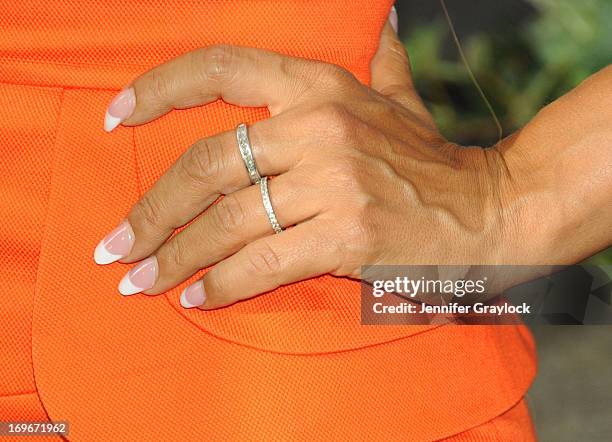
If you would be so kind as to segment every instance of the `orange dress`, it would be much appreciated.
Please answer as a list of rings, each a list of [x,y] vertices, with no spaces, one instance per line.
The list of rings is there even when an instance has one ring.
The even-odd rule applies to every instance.
[[[173,112],[156,121],[136,128],[120,127],[110,134],[103,131],[103,115],[110,100],[128,81],[145,70],[193,48],[220,43],[263,47],[284,53],[329,61],[346,67],[365,83],[369,83],[369,66],[392,2],[388,0],[234,1],[198,0],[0,0],[0,385],[0,420],[69,420],[71,440],[313,440],[393,439],[398,440],[533,440],[534,434],[523,398],[535,374],[534,344],[524,326],[400,326],[376,327],[360,325],[360,287],[356,281],[326,276],[280,288],[270,294],[217,311],[184,310],[178,302],[183,285],[159,297],[121,297],[116,287],[127,265],[97,266],[91,258],[95,245],[194,140],[268,117],[266,108],[239,108],[220,101],[198,108]]]

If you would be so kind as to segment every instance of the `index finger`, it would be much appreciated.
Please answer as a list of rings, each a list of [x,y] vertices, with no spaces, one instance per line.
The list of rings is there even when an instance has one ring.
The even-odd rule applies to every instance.
[[[119,124],[130,126],[142,124],[160,117],[173,109],[182,109],[210,103],[220,98],[229,103],[241,106],[261,107],[267,106],[273,115],[299,102],[319,75],[329,64],[286,55],[266,50],[239,46],[217,45],[190,51],[152,69],[135,79],[111,101],[105,117],[105,130],[110,132]]]

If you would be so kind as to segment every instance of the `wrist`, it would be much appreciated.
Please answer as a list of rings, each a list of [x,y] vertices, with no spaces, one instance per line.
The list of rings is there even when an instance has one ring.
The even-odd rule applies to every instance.
[[[498,150],[493,148],[471,147],[459,147],[456,151],[462,173],[467,179],[462,182],[461,186],[468,187],[473,198],[468,204],[462,204],[463,212],[457,214],[457,220],[463,220],[477,217],[480,222],[472,224],[477,227],[471,231],[478,233],[473,235],[471,241],[472,249],[468,254],[471,265],[518,264],[517,257],[522,255],[518,248],[522,242],[518,239],[522,234],[519,221],[520,217],[516,190],[513,185],[504,159]],[[459,234],[465,237],[465,232]],[[466,225],[465,221],[459,224]]]
[[[510,241],[516,242],[515,257],[523,264],[570,264],[578,262],[609,246],[612,242],[612,152],[608,147],[610,135],[588,130],[577,133],[554,134],[547,138],[535,136],[533,126],[527,126],[524,130],[505,140],[495,149],[503,160],[507,178],[504,182],[504,200],[502,204],[503,222]],[[542,124],[542,119],[556,116],[546,112],[538,115],[536,124]]]
[[[609,246],[612,242],[612,133],[609,127],[612,116],[612,67],[608,67],[587,79],[574,90],[542,109],[523,129],[499,143],[492,151],[501,161],[506,176],[502,183],[504,200],[501,207],[505,227],[513,241],[518,241],[517,253],[522,262],[537,264],[567,264],[577,262]]]

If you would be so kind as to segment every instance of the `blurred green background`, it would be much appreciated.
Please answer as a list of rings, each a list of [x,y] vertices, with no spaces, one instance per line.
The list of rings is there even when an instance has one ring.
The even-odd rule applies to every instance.
[[[571,89],[586,77],[612,62],[612,0],[445,0],[470,66],[500,119],[505,137],[529,121],[539,109]],[[609,367],[612,360],[612,326],[533,326],[532,331],[537,343],[538,355],[538,375],[527,396],[539,440],[561,442],[612,440],[612,378]],[[397,0],[396,5],[399,17],[400,38],[405,42],[410,54],[416,86],[431,111],[442,133],[448,138],[459,143],[489,146],[498,140],[497,129],[484,103],[461,61],[438,0]],[[612,264],[612,248],[593,257],[588,261],[600,264]]]
[[[612,0],[446,0],[446,4],[470,67],[501,122],[504,136],[510,134],[530,120],[539,109],[571,89],[588,76],[612,62]],[[498,141],[497,127],[462,62],[438,0],[399,0],[396,5],[400,19],[400,35],[409,51],[416,86],[431,111],[442,133],[449,139],[459,143],[488,146]],[[590,262],[612,264],[612,248],[591,258]]]

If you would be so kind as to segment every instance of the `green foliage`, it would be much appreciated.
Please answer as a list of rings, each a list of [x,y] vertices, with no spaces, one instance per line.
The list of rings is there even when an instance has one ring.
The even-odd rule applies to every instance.
[[[528,36],[535,53],[542,64],[562,74],[568,74],[567,81],[575,84],[588,75],[600,69],[609,63],[609,58],[612,53],[612,3],[608,0],[530,0],[540,13],[538,19],[529,25]]]
[[[571,89],[588,76],[609,64],[612,56],[612,0],[528,0],[536,12],[532,17],[514,27],[499,27],[509,30],[491,33],[473,33],[464,38],[459,34],[466,57],[478,81],[494,108],[507,136],[531,119],[539,109]],[[451,39],[448,25],[441,14],[437,21],[413,29],[406,40],[412,63],[415,84],[429,107],[441,131],[447,138],[463,144],[490,145],[497,141],[497,132],[493,121],[483,101],[470,79],[456,51],[449,58],[448,50]],[[612,264],[612,249],[591,258],[594,262]]]

